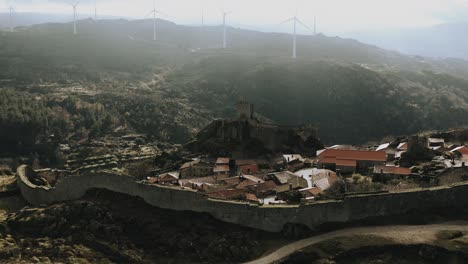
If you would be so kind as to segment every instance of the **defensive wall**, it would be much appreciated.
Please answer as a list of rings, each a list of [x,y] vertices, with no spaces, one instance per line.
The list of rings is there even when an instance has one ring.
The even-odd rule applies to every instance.
[[[262,206],[241,202],[212,200],[193,191],[172,187],[164,187],[135,182],[131,177],[105,173],[88,174],[79,176],[71,176],[63,178],[52,188],[36,186],[28,180],[28,175],[33,172],[28,166],[19,166],[17,176],[18,186],[25,200],[34,205],[47,204],[78,199],[85,195],[88,190],[98,188],[140,197],[149,204],[156,207],[181,211],[190,211],[208,213],[220,220],[258,229],[274,232],[280,232],[286,224],[301,224],[313,229],[323,223],[356,221],[371,217],[399,215],[414,211],[422,211],[435,210],[439,208],[451,208],[468,206],[468,182],[460,183],[448,186],[425,189],[420,189],[396,193],[387,193],[367,195],[359,195],[347,196],[343,201],[328,201],[311,204],[279,206]],[[456,169],[466,172],[468,167]]]

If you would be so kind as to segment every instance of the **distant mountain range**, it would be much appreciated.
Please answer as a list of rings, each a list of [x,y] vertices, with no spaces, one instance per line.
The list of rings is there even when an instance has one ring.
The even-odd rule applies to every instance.
[[[50,23],[63,23],[68,22],[73,20],[72,14],[51,14],[33,13],[19,12],[14,14],[13,25],[15,27],[31,26],[32,25]],[[9,13],[0,13],[0,28],[9,28]],[[94,17],[94,14],[81,14],[79,19]],[[109,16],[100,16],[99,19],[115,19],[121,17]]]
[[[458,23],[442,24],[430,27],[425,27],[410,29],[352,32],[344,33],[340,36],[350,38],[386,49],[398,51],[410,55],[417,55],[429,57],[444,58],[458,58],[468,60],[468,22],[462,22]],[[71,14],[51,14],[29,13],[16,13],[14,21],[14,27],[48,23],[61,23],[68,22],[72,20]],[[272,29],[267,26],[256,26],[237,24],[233,24],[232,27],[237,28],[267,32]],[[0,13],[0,28],[8,28],[8,13]],[[124,17],[100,16],[100,19],[118,19]],[[93,14],[82,14],[81,18],[93,17]]]

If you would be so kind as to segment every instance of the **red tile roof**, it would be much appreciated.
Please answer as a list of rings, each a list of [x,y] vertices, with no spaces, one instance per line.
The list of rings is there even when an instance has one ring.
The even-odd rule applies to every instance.
[[[321,160],[324,158],[334,158],[342,160],[351,160],[372,161],[386,161],[386,153],[383,151],[374,151],[352,150],[330,149],[326,149],[326,150],[319,154],[319,159]]]
[[[409,168],[390,166],[379,165],[374,167],[374,173],[380,173],[383,171],[384,174],[405,175],[407,175],[411,174],[411,170]]]
[[[331,164],[335,164],[336,162],[336,158],[332,157],[326,157],[319,159],[320,163]]]
[[[146,181],[146,182],[150,184],[154,184],[158,182],[158,178],[157,177],[153,177],[149,179]]]
[[[224,179],[222,181],[226,183],[228,185],[234,186],[239,184],[241,181],[240,177],[238,175],[237,177],[233,177]]]
[[[256,164],[252,164],[250,165],[244,165],[240,166],[240,168],[243,174],[256,173],[259,171],[258,165]]]
[[[218,199],[228,200],[229,199],[237,199],[245,197],[245,193],[244,190],[240,189],[235,189],[233,190],[225,190],[208,193],[207,196],[211,198]]]
[[[179,180],[178,175],[179,174],[171,173],[165,173],[167,174],[160,175],[158,179],[158,182],[164,183],[168,182],[172,182],[177,181]]]
[[[243,189],[249,186],[250,186],[258,184],[258,182],[247,179],[244,179],[242,182],[235,186],[237,187],[234,188],[239,189]]]
[[[339,159],[336,159],[336,165],[339,166],[352,167],[356,167],[357,165],[357,164],[356,160]]]
[[[323,192],[320,188],[316,187],[312,188],[308,190],[310,194],[312,194],[314,196],[318,196],[318,195],[323,193]]]
[[[461,153],[463,155],[468,155],[468,147],[466,146],[464,146],[464,147],[458,150],[457,151]]]
[[[253,194],[249,193],[248,193],[244,196],[246,196],[246,200],[254,202],[258,202],[259,201],[257,197]]]
[[[265,182],[257,184],[256,187],[256,191],[259,192],[271,191],[276,189],[277,185],[272,181],[265,181]]]

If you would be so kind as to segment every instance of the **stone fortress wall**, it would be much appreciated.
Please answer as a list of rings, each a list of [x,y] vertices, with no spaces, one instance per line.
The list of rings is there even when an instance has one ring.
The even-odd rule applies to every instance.
[[[36,186],[27,179],[32,171],[28,166],[19,166],[17,176],[18,185],[25,200],[34,205],[47,204],[78,199],[84,196],[87,191],[94,188],[98,188],[140,197],[149,204],[156,207],[181,211],[190,211],[208,213],[219,220],[257,229],[274,232],[281,232],[286,224],[301,224],[313,229],[324,223],[356,221],[372,217],[396,215],[401,215],[413,211],[423,211],[436,210],[440,208],[451,208],[468,206],[468,182],[442,187],[415,190],[397,193],[385,193],[381,194],[348,196],[342,201],[328,201],[305,205],[262,206],[241,202],[213,200],[190,190],[184,190],[174,187],[164,187],[135,182],[131,177],[105,173],[88,174],[79,176],[71,176],[64,178],[51,188]],[[455,169],[467,173],[468,167]]]

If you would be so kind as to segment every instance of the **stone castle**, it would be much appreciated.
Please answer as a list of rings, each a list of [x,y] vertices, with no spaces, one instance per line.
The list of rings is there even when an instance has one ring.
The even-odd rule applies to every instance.
[[[244,100],[240,100],[237,105],[238,116],[230,119],[221,119],[215,120],[203,130],[198,133],[195,140],[189,144],[189,148],[196,151],[200,151],[215,154],[228,153],[235,156],[241,156],[245,157],[273,153],[294,153],[298,152],[305,153],[314,153],[316,149],[323,147],[318,138],[318,128],[312,125],[296,126],[287,126],[267,123],[261,121],[254,116],[254,105]]]

